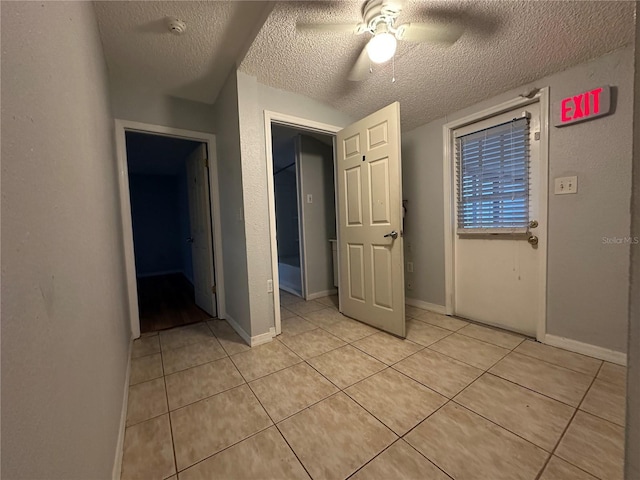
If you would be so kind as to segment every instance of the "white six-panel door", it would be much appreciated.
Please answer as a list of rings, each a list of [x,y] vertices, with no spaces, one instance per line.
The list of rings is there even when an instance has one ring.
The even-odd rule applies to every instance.
[[[340,307],[343,314],[399,336],[405,337],[405,317],[402,223],[402,206],[399,103],[396,102],[345,128],[337,134],[337,160],[336,173],[338,192],[338,220],[340,228],[339,249],[340,279]]]
[[[216,316],[216,299],[211,287],[215,286],[214,275],[212,236],[209,194],[209,189],[206,145],[202,144],[187,158],[187,179],[188,189],[192,255],[195,296],[195,304],[214,317]]]

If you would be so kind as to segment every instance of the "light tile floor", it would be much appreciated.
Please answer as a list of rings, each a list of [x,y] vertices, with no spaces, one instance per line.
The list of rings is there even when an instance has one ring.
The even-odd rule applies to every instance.
[[[225,321],[214,320],[146,336],[134,342],[121,479],[319,479],[389,479],[524,480],[623,479],[625,368],[542,344],[523,337],[407,306],[408,333],[405,341],[340,315],[335,296],[307,302],[282,292],[282,335],[268,344],[250,349]]]

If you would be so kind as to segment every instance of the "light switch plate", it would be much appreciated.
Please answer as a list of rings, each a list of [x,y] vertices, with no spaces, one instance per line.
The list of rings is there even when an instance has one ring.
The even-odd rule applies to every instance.
[[[555,179],[555,185],[554,192],[556,195],[569,194],[576,194],[578,185],[577,182],[577,176],[571,176],[569,177],[559,177]]]
[[[407,272],[409,273],[413,273],[413,262],[407,262]]]
[[[312,204],[313,200],[312,194],[307,194],[307,202],[308,204]]]

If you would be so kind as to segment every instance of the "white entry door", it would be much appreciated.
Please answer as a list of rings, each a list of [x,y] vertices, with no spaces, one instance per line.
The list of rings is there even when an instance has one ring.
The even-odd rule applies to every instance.
[[[456,174],[453,181],[455,211],[454,234],[454,313],[459,316],[536,337],[544,303],[543,267],[545,262],[546,216],[540,186],[542,175],[546,175],[546,165],[541,165],[540,148],[540,103],[535,103],[455,130],[453,150]]]
[[[395,103],[345,128],[337,134],[337,167],[339,242],[340,288],[340,307],[343,314],[399,336],[405,337],[405,315],[402,222],[402,206],[399,103]]]
[[[187,240],[191,242],[195,296],[196,305],[211,315],[216,317],[216,307],[213,255],[210,202],[207,151],[206,145],[202,144],[187,158],[187,175],[191,237]]]

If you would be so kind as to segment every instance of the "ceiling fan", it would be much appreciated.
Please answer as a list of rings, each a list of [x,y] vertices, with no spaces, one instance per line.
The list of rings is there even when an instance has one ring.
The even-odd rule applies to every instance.
[[[324,24],[298,23],[296,27],[298,31],[307,32],[350,32],[358,35],[365,34],[372,35],[369,41],[363,49],[356,62],[349,73],[348,79],[352,81],[359,81],[365,79],[370,70],[370,62],[379,64],[389,61],[395,54],[398,40],[413,42],[427,42],[451,45],[457,41],[463,33],[462,25],[435,23],[407,23],[396,25],[396,21],[402,9],[402,1],[396,0],[367,0],[363,7],[363,22],[356,24]]]

